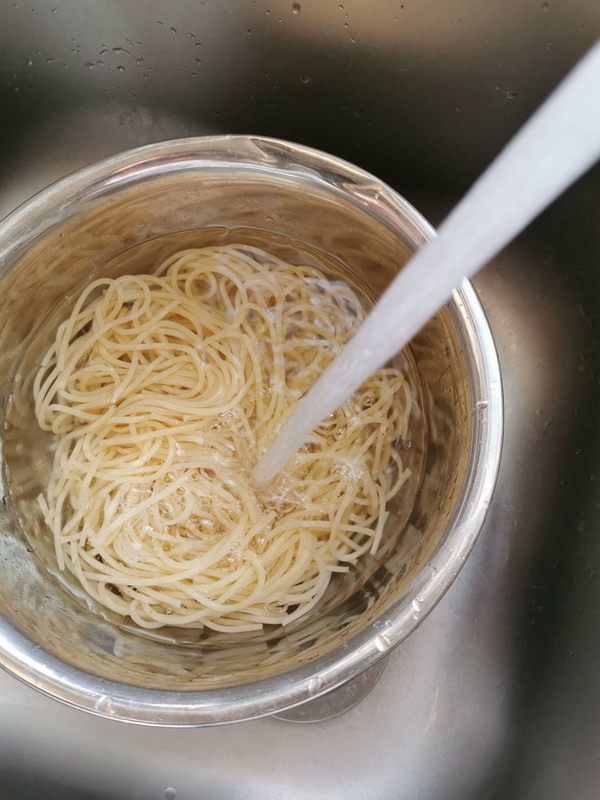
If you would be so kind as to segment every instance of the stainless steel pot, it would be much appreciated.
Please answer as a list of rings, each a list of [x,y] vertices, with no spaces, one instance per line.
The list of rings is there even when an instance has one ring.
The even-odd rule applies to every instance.
[[[0,663],[23,681],[58,699],[94,713],[146,724],[187,726],[237,721],[278,712],[326,693],[364,671],[409,634],[441,598],[471,551],[489,505],[499,464],[502,435],[502,398],[498,361],[487,321],[471,285],[466,282],[411,344],[409,358],[423,391],[418,430],[409,457],[414,467],[410,509],[397,509],[386,532],[388,544],[354,583],[334,584],[314,613],[288,628],[256,635],[210,636],[193,641],[182,636],[148,637],[98,613],[65,581],[57,580],[45,534],[32,502],[43,483],[47,462],[27,404],[27,371],[36,329],[56,305],[97,275],[142,269],[158,253],[218,237],[254,237],[272,233],[341,259],[374,297],[415,250],[434,234],[429,225],[408,203],[374,177],[345,162],[306,147],[259,137],[213,137],[172,141],[133,150],[77,172],[34,197],[0,224],[0,392],[5,401],[3,503],[0,513]]]

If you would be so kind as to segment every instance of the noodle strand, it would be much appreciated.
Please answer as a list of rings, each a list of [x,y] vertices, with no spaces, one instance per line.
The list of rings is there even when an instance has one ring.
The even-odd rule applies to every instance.
[[[375,553],[383,535],[387,502],[399,492],[409,475],[394,444],[407,435],[412,394],[403,373],[391,367],[377,371],[348,402],[321,424],[285,471],[268,488],[257,490],[250,481],[251,469],[296,403],[345,344],[367,314],[360,298],[347,283],[329,279],[314,267],[292,265],[254,246],[230,245],[185,250],[169,257],[151,274],[97,280],[84,290],[68,319],[61,323],[34,379],[35,414],[42,429],[56,434],[57,446],[47,490],[38,503],[53,537],[58,566],[71,572],[89,595],[108,610],[147,628],[174,625],[249,632],[265,625],[286,624],[308,612],[322,598],[333,573],[345,571],[366,553]]]

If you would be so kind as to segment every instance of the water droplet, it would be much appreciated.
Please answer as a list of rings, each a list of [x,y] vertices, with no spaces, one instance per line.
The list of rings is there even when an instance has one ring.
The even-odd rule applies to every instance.
[[[112,51],[116,53],[122,53],[128,55],[130,55],[130,51],[126,50],[125,48],[119,47],[114,47],[113,46]]]
[[[170,31],[171,33],[176,35],[177,33],[177,31],[175,27],[171,26],[170,29]]]
[[[384,630],[389,629],[392,625],[392,621],[388,619],[383,621],[378,620],[373,623],[373,627],[377,630]]]
[[[144,63],[144,59],[141,57],[137,57],[136,60],[136,64],[142,64]]]
[[[126,71],[125,70],[125,67],[122,65],[117,65],[117,71],[122,72]]]
[[[378,651],[383,653],[387,651],[391,646],[391,640],[386,634],[382,633],[375,638],[374,643]]]
[[[31,66],[33,65],[33,61],[29,58],[26,58],[25,61],[26,66]]]
[[[57,8],[56,7],[51,9],[51,13],[55,13],[57,12]]]
[[[550,6],[548,2],[544,2],[543,4],[542,2],[542,9],[544,13],[547,13],[549,10]]]
[[[57,59],[55,57],[45,58],[45,63],[51,64],[49,63],[55,63]]]
[[[489,405],[488,401],[484,400],[481,400],[476,403],[475,409],[486,409]]]
[[[167,787],[165,790],[164,795],[164,800],[174,800],[175,797],[176,799],[176,792],[175,788],[171,787]]]
[[[84,65],[85,68],[90,70],[94,68],[95,67],[95,63],[91,62],[86,62]]]
[[[501,88],[499,84],[497,84],[494,86],[494,90],[496,91],[500,91]]]
[[[101,695],[97,700],[95,704],[94,709],[97,713],[108,715],[112,715],[114,712],[111,698],[106,695]]]
[[[517,98],[518,95],[516,91],[512,90],[507,90],[505,93],[506,98],[511,100]]]
[[[292,12],[294,15],[298,15],[301,11],[301,7],[300,3],[296,2],[295,2],[293,3],[292,4]]]
[[[310,77],[305,75],[306,76],[301,76],[300,79],[301,83],[306,84],[310,83],[311,82],[311,78]]]

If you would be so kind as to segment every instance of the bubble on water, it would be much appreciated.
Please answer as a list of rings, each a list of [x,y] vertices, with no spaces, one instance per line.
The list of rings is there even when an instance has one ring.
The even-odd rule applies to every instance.
[[[358,481],[364,476],[365,472],[364,466],[360,459],[357,458],[353,459],[345,459],[337,461],[332,468],[333,471],[341,476],[354,481]]]

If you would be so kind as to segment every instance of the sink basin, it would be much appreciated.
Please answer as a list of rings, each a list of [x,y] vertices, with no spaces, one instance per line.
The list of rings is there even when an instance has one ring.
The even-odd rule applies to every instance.
[[[0,672],[0,797],[5,800],[34,798],[180,800],[255,799],[490,800],[595,800],[600,782],[600,591],[598,386],[599,238],[600,171],[596,168],[571,189],[475,279],[475,284],[490,321],[501,361],[505,395],[505,440],[501,470],[486,525],[466,565],[438,607],[391,656],[375,689],[344,716],[301,726],[271,718],[213,729],[151,729],[97,718],[61,705]],[[0,139],[0,217],[48,183],[85,164],[133,146],[186,135],[256,133],[299,141],[353,161],[392,185],[436,224],[597,35],[600,14],[596,0],[539,3],[409,0],[379,4],[269,0],[217,2],[117,2],[0,0]]]

